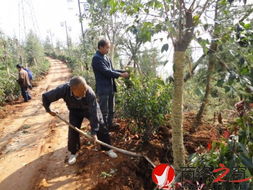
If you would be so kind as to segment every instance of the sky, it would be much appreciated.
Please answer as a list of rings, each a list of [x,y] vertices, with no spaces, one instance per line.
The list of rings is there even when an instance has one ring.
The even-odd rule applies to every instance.
[[[78,8],[78,0],[7,0],[9,1],[2,0],[0,3],[0,31],[11,37],[15,36],[22,41],[29,31],[32,30],[39,35],[40,39],[44,40],[47,35],[52,37],[54,43],[58,40],[62,41],[66,44],[66,32],[65,27],[60,23],[66,23],[68,29],[68,33],[71,38],[74,42],[78,42],[80,38],[81,31],[80,24],[78,18],[79,11]],[[84,26],[87,27],[87,23],[84,23]]]
[[[79,15],[78,4],[78,0],[7,0],[1,0],[0,5],[0,31],[7,35],[11,37],[17,37],[21,41],[23,41],[30,30],[32,30],[39,35],[40,39],[44,41],[47,34],[52,40],[55,45],[56,41],[60,41],[64,43],[61,45],[66,45],[66,31],[64,26],[65,20],[68,30],[68,34],[71,38],[74,43],[80,42],[81,30],[78,15]],[[168,40],[165,37],[162,42],[158,40],[153,46],[161,47],[165,43],[169,43],[169,48],[168,52],[163,52],[164,59],[168,59],[168,64],[164,66],[158,67],[158,72],[165,76],[171,75],[172,73],[173,47],[172,43]],[[192,42],[192,46],[197,48],[193,53],[193,57],[195,61],[200,57],[203,52],[196,43]],[[84,19],[84,30],[88,28],[88,23]],[[253,0],[247,0],[248,4],[252,4]],[[84,10],[84,3],[81,3],[81,9]],[[80,0],[82,2],[86,0]]]

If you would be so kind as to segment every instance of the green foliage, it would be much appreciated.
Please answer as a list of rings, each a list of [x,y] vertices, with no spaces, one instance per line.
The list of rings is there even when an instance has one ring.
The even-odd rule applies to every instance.
[[[45,53],[52,54],[54,53],[54,48],[52,43],[49,37],[50,36],[47,36],[45,41],[43,45]]]
[[[31,71],[32,69],[34,81],[39,75],[44,75],[49,68],[49,62],[45,60],[41,43],[35,35],[31,33],[28,37],[27,41],[25,43],[25,47],[20,44],[18,40],[14,38],[10,38],[0,32],[0,106],[7,101],[12,101],[17,98],[20,94],[20,88],[16,81],[18,77],[17,71],[16,64],[21,63],[24,67],[28,66]],[[26,51],[26,59],[23,58]],[[24,60],[30,61],[32,62],[24,62]]]
[[[162,65],[162,62],[157,49],[153,48],[154,49],[146,49],[140,53],[139,54],[138,59],[142,74],[151,78],[157,76],[156,68],[160,65]]]
[[[44,59],[43,61],[39,63],[39,65],[32,67],[30,67],[30,68],[33,73],[33,75],[36,81],[36,78],[40,77],[39,76],[47,74],[48,71],[50,66],[50,62],[48,60]]]
[[[85,37],[85,42],[83,42],[85,47],[83,51],[85,51],[85,50],[87,43],[87,37],[89,40],[88,45],[93,44],[91,43],[95,41],[96,44],[94,49],[92,49],[93,54],[95,49],[96,50],[98,40],[102,37],[106,39],[110,40],[111,46],[110,52],[110,56],[113,61],[114,65],[115,64],[115,60],[117,57],[118,49],[116,48],[121,42],[124,37],[123,33],[124,33],[126,29],[129,24],[127,21],[126,17],[125,17],[121,15],[120,16],[115,12],[117,7],[123,3],[119,3],[116,1],[102,0],[88,0],[87,2],[89,5],[89,10],[86,15],[86,19],[87,18],[92,21],[88,24],[90,29]],[[86,52],[86,57],[88,58],[89,56]],[[110,13],[114,13],[113,15]]]
[[[17,96],[19,93],[20,88],[19,87],[18,83],[17,83],[15,78],[11,77],[11,78],[9,77],[7,72],[5,71],[1,71],[0,69],[0,76],[1,74],[0,81],[0,105],[7,100],[13,100],[14,96]]]
[[[220,163],[221,163],[228,167],[231,172],[233,168],[244,167],[246,168],[246,174],[245,178],[253,176],[253,117],[253,112],[249,112],[244,116],[240,118],[236,119],[235,123],[230,127],[230,134],[236,133],[230,137],[226,137],[217,142],[212,142],[211,150],[208,152],[204,152],[200,154],[194,153],[190,158],[190,166],[199,167],[208,167],[217,168]],[[251,187],[253,187],[253,183],[249,181],[249,182],[242,183],[242,185],[251,184]],[[232,184],[224,183],[223,185],[226,187],[234,185]],[[239,136],[236,131],[239,126]],[[231,178],[231,173],[226,176]],[[244,189],[241,186],[240,189]]]
[[[240,128],[239,133],[239,145],[241,149],[240,155],[239,155],[241,160],[245,166],[249,169],[250,173],[253,175],[253,134],[253,112],[251,112],[240,118],[236,121],[236,122]]]
[[[208,100],[207,108],[204,113],[205,113],[205,120],[208,120],[213,119],[214,113],[216,113],[221,112],[224,119],[227,119],[229,114],[229,110],[233,109],[236,102],[239,101],[239,97],[233,92],[225,92],[225,90],[223,86],[216,86],[220,73],[215,73],[213,76],[213,80],[211,83],[212,89],[211,87],[210,94]],[[202,100],[204,99],[206,85],[207,77],[206,73],[207,71],[204,65],[205,63],[205,59],[202,64],[199,65],[199,69],[198,71],[194,76],[194,77],[187,81],[184,86],[184,111],[196,112],[196,110],[198,110]],[[237,88],[236,86],[233,88]]]
[[[136,125],[136,130],[140,133],[144,133],[144,140],[147,140],[154,131],[164,124],[165,120],[165,115],[170,112],[171,94],[171,86],[165,83],[161,79],[157,78],[149,78],[147,77],[143,78],[136,76],[131,76],[131,79],[125,79],[118,95],[119,103],[119,108],[123,117],[133,120]]]
[[[41,43],[38,37],[32,32],[30,32],[27,37],[26,46],[25,44],[25,49],[26,59],[28,63],[28,66],[32,66],[43,61],[44,53],[44,51]]]
[[[225,43],[220,41],[220,51],[215,55],[220,59],[223,66],[220,67],[220,73],[219,77],[217,81],[217,86],[224,87],[227,93],[233,93],[238,95],[245,99],[250,99],[251,95],[250,91],[247,91],[248,88],[252,88],[253,84],[253,80],[252,75],[253,71],[252,66],[253,61],[252,50],[253,45],[252,36],[253,35],[252,31],[252,27],[251,23],[244,23],[240,22],[233,30],[234,35],[227,39]],[[229,71],[229,73],[226,72]]]

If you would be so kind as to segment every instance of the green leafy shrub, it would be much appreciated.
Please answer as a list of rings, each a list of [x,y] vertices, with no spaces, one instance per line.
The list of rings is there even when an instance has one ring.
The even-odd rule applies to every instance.
[[[36,79],[38,76],[45,75],[49,69],[50,65],[50,62],[47,60],[43,60],[45,61],[37,66],[34,66],[30,68],[32,70],[34,79]]]
[[[39,75],[45,75],[47,70],[49,69],[50,63],[44,59],[44,51],[39,39],[36,35],[31,32],[29,33],[25,43],[21,45],[18,40],[14,38],[10,38],[0,32],[0,105],[3,105],[7,101],[12,101],[17,98],[20,94],[20,88],[16,81],[18,77],[18,71],[15,65],[19,63],[33,71],[33,77],[34,81]]]
[[[236,119],[235,123],[231,126],[231,130],[230,132],[231,136],[228,135],[222,139],[218,142],[212,142],[210,151],[202,153],[194,153],[190,158],[190,165],[198,168],[209,167],[214,168],[218,168],[220,163],[224,164],[228,168],[229,168],[232,172],[234,168],[238,168],[242,167],[246,169],[245,172],[245,178],[249,178],[249,177],[253,176],[253,115],[253,111],[240,118]],[[233,183],[225,183],[219,184],[226,189],[249,189],[253,188],[252,178],[251,181],[247,181],[242,183],[237,184]],[[226,177],[231,179],[232,175],[231,171]],[[239,134],[238,131],[238,126],[239,128]]]
[[[20,89],[17,83],[15,78],[8,76],[7,72],[5,71],[0,71],[0,76],[1,74],[0,81],[0,105],[1,105],[7,100],[11,101],[12,100],[19,95],[19,93]]]
[[[133,120],[136,125],[137,132],[144,133],[143,140],[148,140],[151,134],[157,129],[164,124],[165,120],[165,115],[170,112],[171,96],[171,86],[159,78],[147,78],[135,77],[133,76],[129,79],[124,79],[124,83],[121,87],[119,94],[118,92],[119,98],[118,96],[119,102],[119,109],[123,117]]]

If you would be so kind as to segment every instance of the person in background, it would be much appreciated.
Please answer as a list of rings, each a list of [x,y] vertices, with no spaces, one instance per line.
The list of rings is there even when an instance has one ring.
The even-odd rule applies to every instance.
[[[43,105],[46,111],[54,117],[57,113],[50,110],[50,104],[62,98],[65,102],[69,111],[69,122],[74,126],[80,129],[82,124],[83,119],[86,118],[90,121],[91,129],[91,133],[94,138],[94,140],[98,139],[110,145],[110,137],[107,129],[104,123],[101,111],[98,103],[97,103],[95,94],[91,87],[87,85],[86,81],[83,77],[77,76],[79,77],[73,77],[70,82],[59,86],[56,88],[43,94],[42,97]],[[75,163],[78,155],[77,153],[80,148],[80,140],[79,133],[73,129],[69,127],[68,136],[68,150],[70,154],[68,161],[70,165]],[[105,151],[106,154],[112,158],[116,158],[117,154],[112,150],[101,145],[101,149]]]
[[[115,80],[119,77],[128,78],[129,76],[130,75],[126,72],[121,70],[116,70],[113,68],[111,60],[105,55],[108,54],[110,47],[110,43],[103,39],[98,42],[98,49],[94,56],[93,55],[92,63],[92,67],[94,72],[96,83],[96,92],[105,123],[109,130],[118,126],[119,126],[119,124],[113,123],[113,118],[115,110],[115,94],[117,90],[116,87]]]
[[[28,87],[30,89],[32,88],[29,78],[27,71],[25,71],[23,67],[19,64],[17,64],[16,67],[17,68],[19,73],[18,74],[18,79],[17,81],[20,86],[21,90],[21,93],[23,98],[25,102],[28,102],[31,98],[31,97],[28,91]]]

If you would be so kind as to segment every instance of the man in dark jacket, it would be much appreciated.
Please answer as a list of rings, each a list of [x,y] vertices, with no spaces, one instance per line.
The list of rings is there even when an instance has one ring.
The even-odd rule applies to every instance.
[[[98,139],[110,145],[110,137],[107,129],[104,124],[102,114],[99,106],[96,100],[96,96],[91,87],[87,85],[85,79],[81,77],[73,77],[70,82],[59,86],[52,90],[47,92],[42,95],[43,105],[48,113],[54,116],[57,114],[50,110],[50,104],[62,98],[65,102],[69,111],[69,122],[76,127],[80,129],[84,117],[89,119],[91,127],[91,133],[96,141],[97,137]],[[69,164],[73,164],[76,162],[77,152],[80,148],[80,140],[79,133],[73,129],[69,127],[68,138],[68,149],[71,154],[68,161]],[[117,154],[108,148],[101,145],[101,149],[106,151],[106,152],[110,157],[115,158],[117,157]]]
[[[104,40],[100,40],[98,43],[98,49],[92,60],[92,65],[95,76],[96,82],[96,92],[100,106],[106,126],[110,129],[113,125],[112,121],[113,119],[114,112],[115,96],[116,88],[115,79],[119,77],[128,78],[129,74],[126,72],[119,70],[114,70],[111,61],[106,55],[109,51],[110,47],[110,43],[108,41]]]

